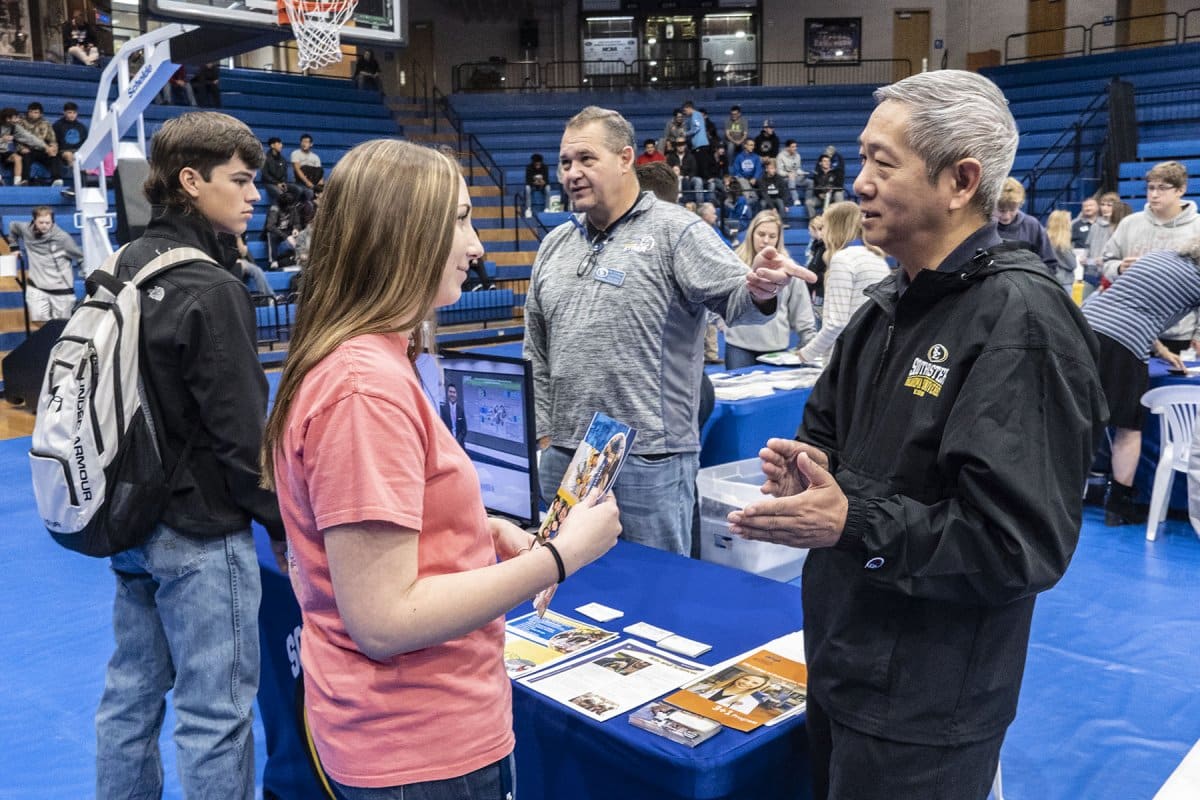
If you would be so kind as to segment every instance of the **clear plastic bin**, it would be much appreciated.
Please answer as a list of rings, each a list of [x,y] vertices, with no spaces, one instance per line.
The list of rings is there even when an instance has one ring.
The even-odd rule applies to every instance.
[[[765,480],[758,457],[704,468],[699,471],[697,482],[700,506],[701,559],[717,563],[783,582],[790,581],[800,576],[807,550],[773,543],[746,540],[729,533],[727,514],[766,497],[758,490]]]

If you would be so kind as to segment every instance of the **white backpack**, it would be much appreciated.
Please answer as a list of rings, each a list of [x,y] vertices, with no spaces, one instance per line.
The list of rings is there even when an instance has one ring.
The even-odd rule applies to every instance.
[[[142,544],[159,522],[195,437],[194,431],[169,478],[166,474],[139,369],[140,287],[177,264],[200,260],[217,264],[209,255],[195,248],[174,248],[150,261],[128,282],[115,277],[121,249],[87,278],[88,298],[76,308],[50,353],[39,399],[29,458],[37,506],[50,535],[66,548],[92,556],[107,556]]]

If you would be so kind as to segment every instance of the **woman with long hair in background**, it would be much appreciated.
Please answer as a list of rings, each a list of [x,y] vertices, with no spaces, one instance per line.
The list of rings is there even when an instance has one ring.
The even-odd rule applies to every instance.
[[[824,297],[822,325],[815,338],[800,350],[799,355],[804,362],[817,362],[825,360],[832,351],[837,338],[848,323],[852,315],[867,299],[863,292],[868,287],[880,281],[889,274],[889,268],[880,249],[862,242],[861,212],[855,203],[847,201],[829,205],[823,216],[824,225],[825,259],[829,265],[824,282]]]
[[[799,281],[790,281],[779,293],[777,311],[771,321],[761,325],[728,326],[725,333],[725,365],[728,370],[756,364],[757,356],[788,349],[792,331],[797,332],[801,346],[812,337],[816,327],[807,285]],[[776,211],[762,211],[752,219],[742,243],[735,249],[735,253],[749,266],[760,251],[768,247],[774,248],[785,256],[789,255],[782,241],[783,222]]]

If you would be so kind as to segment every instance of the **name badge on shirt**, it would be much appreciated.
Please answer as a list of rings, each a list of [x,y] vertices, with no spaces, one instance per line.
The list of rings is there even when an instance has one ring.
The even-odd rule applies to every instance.
[[[625,278],[625,272],[620,270],[606,267],[600,267],[595,270],[594,276],[596,280],[616,287],[622,286]]]

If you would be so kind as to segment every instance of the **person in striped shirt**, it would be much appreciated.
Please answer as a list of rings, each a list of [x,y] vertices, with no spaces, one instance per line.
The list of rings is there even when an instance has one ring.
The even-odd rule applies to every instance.
[[[1097,335],[1100,345],[1099,371],[1110,412],[1110,424],[1116,429],[1112,445],[1112,479],[1105,505],[1107,526],[1145,522],[1146,514],[1134,507],[1133,480],[1141,448],[1141,433],[1144,411],[1139,400],[1149,384],[1147,365],[1151,351],[1179,370],[1184,366],[1179,356],[1167,349],[1158,338],[1163,332],[1200,305],[1200,236],[1182,245],[1179,250],[1155,250],[1130,263],[1109,290],[1093,295],[1083,306],[1083,313]]]

